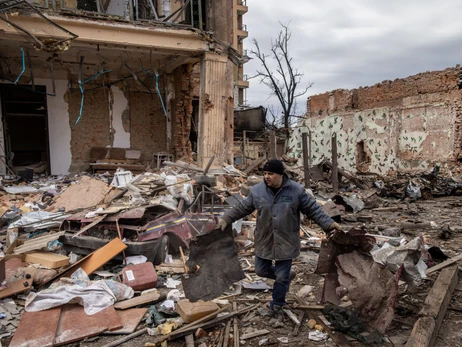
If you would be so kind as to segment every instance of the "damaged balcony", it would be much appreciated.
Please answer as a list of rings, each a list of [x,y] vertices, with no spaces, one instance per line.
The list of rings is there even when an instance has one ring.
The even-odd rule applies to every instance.
[[[202,30],[205,29],[206,17],[206,4],[204,0],[181,0],[177,1],[163,0],[136,0],[132,1],[108,0],[30,0],[28,2],[37,7],[66,15],[75,15],[87,17],[104,18],[117,21],[127,21],[134,22],[147,21],[155,23],[161,23],[169,26],[174,25],[195,28]]]
[[[6,85],[0,89],[0,98],[5,99],[10,92],[16,99],[31,102],[35,101],[33,93],[42,93],[42,118],[41,155],[19,162],[19,156],[14,157],[15,153],[33,150],[34,145],[30,142],[25,149],[15,147],[21,128],[11,131],[18,123],[28,130],[30,122],[9,121],[0,123],[0,133],[7,135],[0,140],[3,145],[0,155],[6,157],[7,163],[0,162],[0,173],[17,173],[17,167],[34,165],[44,161],[44,172],[56,174],[97,168],[98,160],[93,160],[92,151],[101,148],[111,148],[118,156],[106,159],[124,161],[125,166],[134,171],[141,171],[159,155],[197,159],[198,165],[202,165],[215,155],[218,163],[232,158],[232,126],[223,128],[223,124],[232,122],[232,101],[233,95],[230,70],[232,65],[227,56],[227,48],[207,33],[180,25],[160,25],[149,23],[152,12],[137,10],[137,18],[148,18],[134,23],[112,18],[108,21],[89,19],[86,10],[62,15],[64,10],[59,7],[60,13],[52,9],[60,4],[45,1],[40,3],[41,7],[27,3],[0,9],[0,29],[2,36],[0,47],[0,83]],[[12,112],[18,114],[30,112],[22,101]],[[192,2],[186,2],[171,19],[187,13],[186,8]],[[0,113],[10,113],[11,106],[4,101],[0,107]],[[126,150],[137,152],[137,158],[125,157]],[[197,16],[198,24],[203,25],[202,16]],[[222,133],[221,139],[208,133]],[[26,89],[28,98],[20,97]]]

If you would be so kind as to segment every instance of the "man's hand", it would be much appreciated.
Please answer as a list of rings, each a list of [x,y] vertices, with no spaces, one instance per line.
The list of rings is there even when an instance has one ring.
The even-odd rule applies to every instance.
[[[342,227],[337,223],[335,222],[331,224],[327,231],[329,232],[335,230],[342,230]]]
[[[219,225],[222,231],[224,231],[228,224],[225,220],[221,219],[218,220],[218,225]]]

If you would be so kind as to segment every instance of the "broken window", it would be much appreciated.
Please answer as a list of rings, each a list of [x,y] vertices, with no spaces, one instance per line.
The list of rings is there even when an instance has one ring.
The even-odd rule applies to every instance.
[[[172,23],[191,26],[201,29],[205,28],[206,9],[204,0],[135,0],[134,16],[136,20],[148,20]]]
[[[130,11],[129,7],[129,3],[124,0],[60,0],[61,8],[68,10],[76,10],[88,12],[94,12],[100,14],[104,14],[114,16],[125,17],[129,18]]]

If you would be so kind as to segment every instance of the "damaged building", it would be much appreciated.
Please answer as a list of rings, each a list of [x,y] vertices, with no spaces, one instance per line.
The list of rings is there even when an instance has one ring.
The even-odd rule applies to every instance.
[[[241,81],[245,59],[242,40],[248,36],[242,17],[247,11],[247,6],[240,0],[175,0],[95,1],[65,0],[38,0],[28,1],[0,1],[0,113],[0,174],[9,174],[10,169],[33,167],[35,171],[59,174],[90,169],[114,169],[124,162],[131,171],[143,171],[145,167],[166,159],[196,159],[199,165],[205,165],[213,155],[217,165],[233,160],[233,110],[236,96],[243,98],[242,89],[249,85]]]
[[[340,167],[355,172],[367,172],[385,175],[393,171],[405,171],[425,170],[437,164],[448,166],[460,161],[461,140],[460,127],[461,105],[461,67],[457,66],[440,71],[427,72],[401,79],[379,83],[373,86],[349,90],[340,89],[314,96],[308,98],[306,119],[303,125],[295,130],[290,145],[294,154],[302,166],[302,133],[311,130],[311,158],[314,165],[331,158],[331,146],[330,139],[333,133],[337,133],[338,163]]]

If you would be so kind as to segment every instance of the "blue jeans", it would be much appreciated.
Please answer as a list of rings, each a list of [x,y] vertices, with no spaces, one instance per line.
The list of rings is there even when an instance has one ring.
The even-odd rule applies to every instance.
[[[287,291],[288,291],[290,283],[290,272],[292,264],[292,259],[288,260],[276,261],[274,266],[272,260],[263,259],[255,255],[255,272],[258,276],[275,280],[273,288],[272,296],[272,300],[270,303],[270,308],[273,309],[273,305],[278,305],[282,307],[287,304],[285,300]]]

